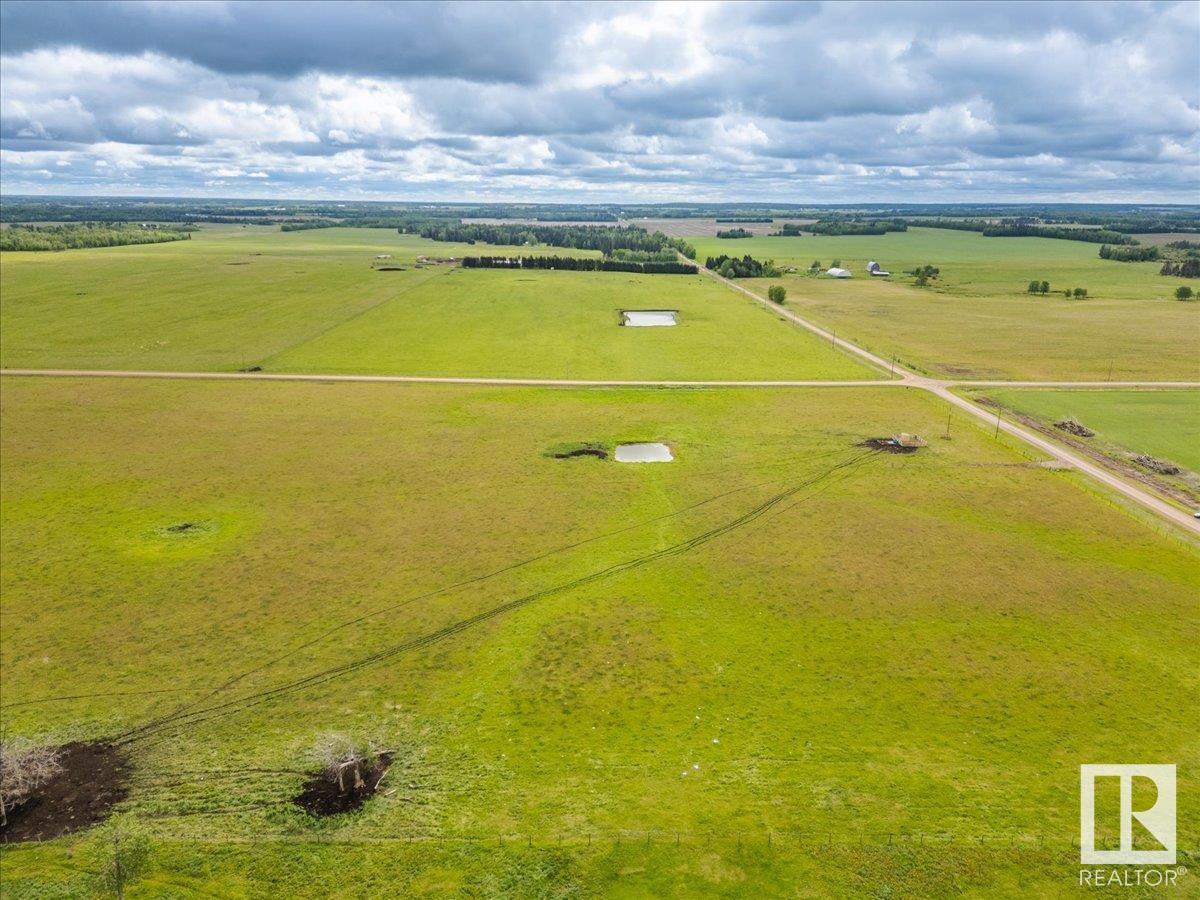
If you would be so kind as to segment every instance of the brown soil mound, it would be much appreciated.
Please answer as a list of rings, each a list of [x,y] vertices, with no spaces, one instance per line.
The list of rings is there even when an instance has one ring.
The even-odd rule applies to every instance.
[[[1054,423],[1056,428],[1081,437],[1092,437],[1095,435],[1094,431],[1073,419],[1067,419]]]
[[[554,458],[563,459],[582,457],[593,457],[601,459],[607,459],[608,455],[607,451],[597,448],[585,447],[554,454]]]
[[[344,772],[342,780],[344,788],[339,787],[338,780],[325,770],[313,774],[301,793],[292,801],[313,816],[323,817],[345,813],[360,808],[375,792],[391,761],[391,754],[381,754],[373,768],[361,768]]]
[[[60,758],[61,771],[41,786],[31,798],[9,812],[7,825],[0,829],[0,838],[5,842],[16,842],[51,839],[97,824],[108,817],[113,807],[127,796],[131,766],[121,750],[108,743],[76,743],[63,745]]]

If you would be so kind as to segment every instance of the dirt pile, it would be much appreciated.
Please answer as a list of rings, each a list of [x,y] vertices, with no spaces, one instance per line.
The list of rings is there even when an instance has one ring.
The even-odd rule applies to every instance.
[[[915,434],[902,433],[891,437],[878,437],[868,438],[855,446],[868,447],[895,454],[908,454],[915,453],[920,449],[927,446],[927,442]]]
[[[340,814],[358,809],[375,793],[391,762],[391,754],[384,753],[379,755],[373,762],[361,761],[342,769],[336,775],[326,767],[313,774],[299,795],[293,798],[293,802],[312,815],[322,817]]]
[[[1173,476],[1179,475],[1182,471],[1180,467],[1168,461],[1160,460],[1148,455],[1140,454],[1130,454],[1129,458],[1135,463],[1144,467],[1158,474]]]
[[[1092,437],[1096,434],[1094,431],[1073,419],[1067,419],[1054,423],[1054,427],[1080,437]]]
[[[61,746],[59,755],[60,771],[38,787],[28,799],[8,813],[7,824],[0,829],[0,840],[11,842],[52,839],[96,824],[107,818],[115,805],[127,797],[131,766],[121,750],[108,743],[85,743],[75,742]]]

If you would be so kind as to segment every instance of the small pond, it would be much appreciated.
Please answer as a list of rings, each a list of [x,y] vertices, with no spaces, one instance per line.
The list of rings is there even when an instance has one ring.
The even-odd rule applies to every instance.
[[[622,310],[621,315],[621,324],[626,326],[639,327],[656,327],[673,326],[677,324],[677,310]]]
[[[663,443],[635,443],[618,445],[615,450],[615,459],[619,462],[635,463],[650,462],[672,462],[674,458],[669,446]]]

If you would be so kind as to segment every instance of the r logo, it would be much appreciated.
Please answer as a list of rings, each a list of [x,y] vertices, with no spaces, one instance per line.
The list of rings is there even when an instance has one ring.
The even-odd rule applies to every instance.
[[[1080,864],[1156,864],[1175,865],[1176,859],[1176,765],[1127,765],[1085,764],[1080,766]],[[1113,776],[1120,778],[1120,837],[1119,850],[1097,850],[1095,846],[1095,778]],[[1149,778],[1157,786],[1157,798],[1148,809],[1134,810],[1132,803],[1132,783],[1135,776]],[[1133,824],[1134,818],[1162,845],[1163,849],[1135,850],[1133,846]]]

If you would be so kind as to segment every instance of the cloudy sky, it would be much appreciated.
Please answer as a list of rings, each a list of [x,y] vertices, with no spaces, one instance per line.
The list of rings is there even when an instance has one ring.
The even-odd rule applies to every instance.
[[[1200,2],[970,3],[603,3],[165,2],[4,2],[0,3],[0,185],[5,193],[547,201],[774,200],[791,202],[1037,200],[1200,202]]]

